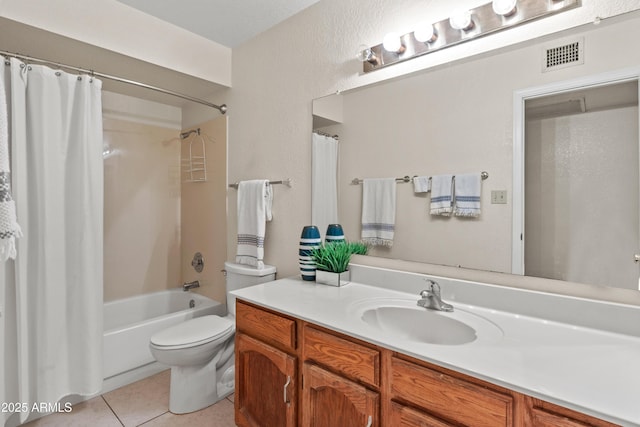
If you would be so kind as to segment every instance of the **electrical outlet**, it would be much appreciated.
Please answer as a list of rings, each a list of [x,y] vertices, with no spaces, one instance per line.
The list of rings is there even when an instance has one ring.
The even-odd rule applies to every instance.
[[[491,203],[494,204],[506,204],[507,202],[507,191],[505,190],[492,190],[491,193]]]

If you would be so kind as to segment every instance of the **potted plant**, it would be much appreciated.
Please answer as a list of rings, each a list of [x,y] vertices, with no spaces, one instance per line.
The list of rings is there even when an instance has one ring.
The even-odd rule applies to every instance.
[[[355,254],[366,255],[368,250],[368,246],[361,242],[343,242],[339,243],[326,243],[312,250],[311,255],[316,265],[316,282],[334,286],[341,286],[350,282],[350,274],[348,270],[351,255]]]

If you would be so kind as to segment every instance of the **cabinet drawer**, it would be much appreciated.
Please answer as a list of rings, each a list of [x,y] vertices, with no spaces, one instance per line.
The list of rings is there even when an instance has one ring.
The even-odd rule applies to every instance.
[[[372,349],[305,325],[304,334],[304,355],[306,359],[312,360],[348,377],[358,380],[377,387],[380,385],[380,351]]]
[[[401,405],[393,401],[391,405],[390,421],[388,425],[395,427],[455,427],[455,426],[432,417],[429,415],[420,411]]]
[[[501,393],[435,370],[393,357],[392,362],[392,382],[391,387],[392,397],[401,399],[423,408],[430,413],[441,419],[474,427],[487,426],[511,426],[513,422],[513,399],[510,395]]]
[[[529,412],[530,419],[528,425],[535,427],[583,427],[587,426],[592,427],[619,427],[618,425],[584,414],[573,411],[567,408],[552,404],[548,402],[533,398],[527,396],[527,404],[530,409]]]
[[[296,321],[253,306],[237,301],[236,304],[236,326],[237,330],[253,336],[280,347],[286,350],[295,350],[296,346]]]

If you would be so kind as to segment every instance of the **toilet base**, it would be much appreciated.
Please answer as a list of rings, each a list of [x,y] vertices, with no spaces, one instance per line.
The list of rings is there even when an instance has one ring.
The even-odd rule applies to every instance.
[[[216,369],[220,357],[219,353],[213,360],[203,366],[175,366],[171,368],[170,398],[169,411],[175,414],[183,414],[197,411],[205,408],[219,401],[234,392],[234,358],[232,357],[222,366]]]

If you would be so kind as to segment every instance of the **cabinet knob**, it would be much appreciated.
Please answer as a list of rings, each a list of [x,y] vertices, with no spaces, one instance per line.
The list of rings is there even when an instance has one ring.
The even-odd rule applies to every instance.
[[[371,414],[368,418],[368,421],[366,427],[371,427],[372,425],[373,420]]]

